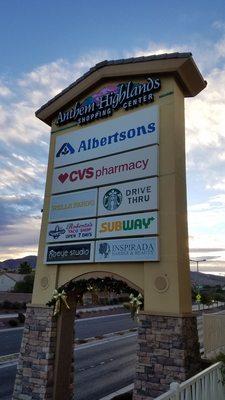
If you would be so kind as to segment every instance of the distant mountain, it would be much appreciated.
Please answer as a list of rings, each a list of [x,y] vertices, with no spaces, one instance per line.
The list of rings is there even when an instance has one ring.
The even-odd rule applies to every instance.
[[[205,274],[199,272],[191,271],[191,278],[192,284],[215,286],[218,285],[225,286],[225,275],[224,277],[219,275]],[[35,269],[37,260],[37,256],[34,256],[30,255],[25,257],[16,259],[9,259],[2,262],[0,262],[0,270],[8,269],[9,270],[14,270],[18,268],[21,263],[26,261],[31,267]]]
[[[208,274],[192,271],[191,272],[191,278],[192,284],[205,285],[214,286],[218,285],[225,286],[225,276],[216,275]]]
[[[30,255],[25,257],[16,259],[10,259],[0,262],[0,270],[8,269],[13,270],[18,268],[21,263],[26,261],[32,268],[36,268],[37,256],[34,256]]]

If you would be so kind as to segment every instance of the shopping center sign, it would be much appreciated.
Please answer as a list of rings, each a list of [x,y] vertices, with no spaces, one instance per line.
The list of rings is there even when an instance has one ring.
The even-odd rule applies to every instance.
[[[78,125],[86,124],[99,119],[111,116],[115,110],[122,108],[128,110],[141,105],[150,103],[154,101],[154,92],[158,91],[161,87],[161,83],[159,78],[154,78],[148,77],[145,83],[139,83],[130,81],[125,83],[115,84],[111,84],[108,86],[103,88],[98,92],[87,98],[81,103],[77,101],[72,108],[67,111],[60,111],[57,116],[56,125],[63,125],[70,122],[74,122]]]

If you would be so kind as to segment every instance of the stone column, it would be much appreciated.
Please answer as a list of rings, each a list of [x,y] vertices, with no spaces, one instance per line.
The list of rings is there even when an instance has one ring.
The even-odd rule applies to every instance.
[[[70,309],[66,309],[65,307],[62,307],[62,311],[58,317],[57,326],[57,337],[55,355],[54,381],[53,400],[69,400],[73,398],[74,384],[74,324],[76,303],[75,302],[72,295],[68,295],[67,299]]]
[[[151,315],[143,312],[140,316],[140,323],[138,333],[138,348],[134,389],[133,400],[150,400],[155,398],[168,390],[170,383],[174,381],[181,382],[185,380],[199,372],[201,367],[201,361],[199,347],[196,317],[192,315],[186,316],[169,316]]]
[[[57,331],[56,320],[53,316],[53,309],[46,306],[41,306],[29,305],[27,308],[26,317],[20,355],[12,400],[28,400],[35,399],[40,400],[53,399],[54,364],[56,347],[56,341]]]

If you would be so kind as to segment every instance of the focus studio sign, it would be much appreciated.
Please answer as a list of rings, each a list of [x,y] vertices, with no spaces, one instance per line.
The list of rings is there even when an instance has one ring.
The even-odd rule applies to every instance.
[[[161,83],[159,78],[147,78],[147,83],[135,83],[131,81],[115,85],[112,84],[102,89],[97,93],[87,98],[83,103],[77,102],[75,104],[70,110],[63,112],[59,112],[56,122],[56,125],[63,125],[70,122],[74,122],[78,125],[83,125],[99,119],[111,116],[115,110],[122,108],[128,110],[137,107],[141,105],[150,103],[154,101],[154,97],[153,93],[161,89]]]

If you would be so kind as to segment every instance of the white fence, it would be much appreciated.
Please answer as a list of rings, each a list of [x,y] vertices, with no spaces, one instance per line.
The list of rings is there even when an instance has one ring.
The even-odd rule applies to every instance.
[[[175,382],[171,383],[169,391],[159,397],[155,400],[225,400],[225,386],[222,382],[222,378],[221,371],[222,363],[218,362],[186,381],[180,384]]]
[[[204,338],[203,336],[205,358],[211,358],[216,357],[220,352],[224,353],[225,351],[225,311],[215,313],[203,314],[203,327]]]

